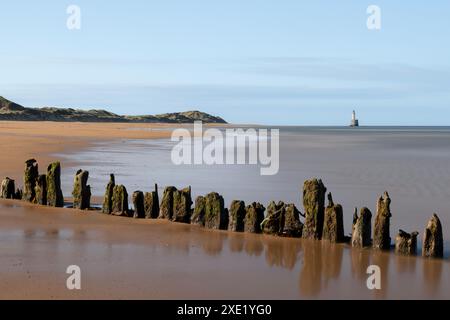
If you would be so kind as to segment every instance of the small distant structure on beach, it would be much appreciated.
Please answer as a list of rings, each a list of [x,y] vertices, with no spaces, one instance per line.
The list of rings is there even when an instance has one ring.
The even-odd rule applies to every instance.
[[[352,115],[352,117],[350,127],[359,127],[359,121],[356,117],[356,113],[355,110],[353,110]]]

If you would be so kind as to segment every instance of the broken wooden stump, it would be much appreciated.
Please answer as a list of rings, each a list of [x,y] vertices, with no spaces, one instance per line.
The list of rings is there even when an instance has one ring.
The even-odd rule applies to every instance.
[[[47,177],[44,173],[38,177],[35,188],[35,200],[37,204],[42,205],[47,205]]]
[[[134,212],[133,217],[137,219],[141,219],[145,218],[144,199],[144,193],[141,191],[135,191],[132,196],[132,201],[134,209]]]
[[[417,251],[417,237],[419,233],[417,232],[413,232],[410,234],[402,230],[399,230],[399,232],[395,240],[395,251],[397,254],[406,255],[416,255]]]
[[[275,203],[274,201],[271,201],[267,208],[267,214],[265,218],[261,224],[261,229],[263,233],[273,235],[281,235],[283,231],[284,227],[285,211],[285,204],[282,202]]]
[[[385,192],[382,197],[379,198],[377,204],[377,211],[375,219],[373,239],[373,247],[376,249],[385,250],[389,250],[391,246],[390,229],[390,220],[391,216],[390,206],[391,200],[389,196],[388,192]]]
[[[172,221],[177,222],[186,223],[190,223],[192,211],[191,206],[192,208],[191,187],[188,187],[181,190],[176,190],[173,194],[173,208]]]
[[[202,196],[198,196],[195,201],[194,211],[191,217],[191,224],[203,226],[205,226],[205,222],[206,202],[206,198]]]
[[[322,237],[323,240],[327,240],[333,243],[339,243],[344,241],[344,234],[343,211],[343,207],[339,204],[334,204],[331,192],[328,195],[328,205],[325,210],[324,225]]]
[[[113,189],[112,206],[112,212],[110,212],[114,215],[119,216],[129,217],[128,195],[126,188],[122,185],[115,185]]]
[[[171,220],[173,215],[173,198],[174,194],[177,190],[174,186],[169,186],[164,189],[163,196],[161,201],[159,214],[158,218],[160,219],[164,219]]]
[[[89,176],[89,171],[84,171],[80,169],[77,172],[74,178],[73,193],[72,191],[73,199],[73,207],[76,209],[85,210],[90,208],[91,188],[87,183]]]
[[[228,214],[224,206],[224,200],[222,196],[215,192],[213,192],[206,195],[205,213],[204,217],[205,223],[205,227],[209,229],[223,230],[227,230],[228,226]]]
[[[443,258],[443,239],[442,226],[440,220],[436,214],[434,214],[428,223],[424,232],[423,244],[422,253],[423,257],[436,258]]]
[[[7,177],[2,182],[0,188],[0,197],[4,199],[14,199],[15,197],[15,182],[14,180]]]
[[[144,202],[145,218],[148,219],[154,219],[158,218],[159,212],[160,211],[159,206],[158,186],[159,185],[155,184],[155,191],[151,192],[146,192],[144,196]]]
[[[113,213],[112,212],[112,201],[115,184],[115,178],[114,174],[110,174],[110,180],[107,185],[106,187],[102,208],[102,213],[109,214]]]
[[[39,174],[37,161],[34,159],[30,159],[25,162],[24,180],[23,199],[23,200],[34,203],[36,199],[35,198],[35,190],[36,184]]]
[[[232,202],[230,206],[229,213],[229,224],[228,228],[230,231],[239,232],[243,232],[244,230],[244,221],[246,213],[245,205],[245,201],[236,200],[232,201]]]
[[[261,223],[263,222],[264,218],[265,207],[262,204],[254,202],[251,205],[247,206],[246,211],[246,215],[244,221],[244,230],[245,232],[256,233],[261,233]]]
[[[301,224],[300,217],[301,213],[300,212],[296,207],[294,204],[287,204],[289,205],[285,205],[285,211],[284,224],[282,232],[282,235],[288,237],[301,237],[302,235],[303,230],[304,226],[302,222]]]
[[[365,207],[361,209],[359,218],[358,216],[353,227],[352,240],[351,242],[353,247],[361,248],[371,246],[371,223],[372,215],[369,209]]]
[[[304,229],[302,235],[303,238],[308,239],[315,239],[320,240],[322,237],[324,217],[324,207],[326,188],[320,179],[316,179],[304,181],[303,194],[303,202],[305,213],[305,218]]]
[[[63,194],[61,188],[61,169],[60,162],[54,162],[49,165],[47,169],[46,183],[47,185],[47,205],[55,207],[64,207],[64,199]]]

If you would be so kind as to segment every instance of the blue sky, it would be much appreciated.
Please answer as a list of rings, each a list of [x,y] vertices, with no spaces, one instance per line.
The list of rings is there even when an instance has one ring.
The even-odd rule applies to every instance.
[[[16,0],[2,3],[0,13],[0,95],[27,106],[58,106],[80,108],[103,108],[121,114],[148,114],[197,109],[224,117],[228,121],[238,123],[318,125],[346,125],[354,108],[365,125],[450,125],[450,1],[372,1],[352,0],[342,1],[258,0],[235,1],[180,0],[156,1],[49,0],[33,1]],[[381,7],[381,31],[371,31],[366,28],[367,8],[371,3]],[[81,30],[71,31],[66,28],[67,8],[71,3],[81,7]]]

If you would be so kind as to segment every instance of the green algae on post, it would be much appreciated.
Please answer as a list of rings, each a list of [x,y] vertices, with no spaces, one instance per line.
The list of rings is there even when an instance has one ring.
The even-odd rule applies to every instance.
[[[323,229],[324,213],[324,208],[326,188],[320,179],[312,179],[304,182],[303,193],[303,202],[305,213],[305,220],[303,232],[302,237],[306,239],[313,239],[320,240],[322,236]]]
[[[89,171],[84,171],[80,169],[77,172],[74,178],[74,183],[72,195],[73,195],[73,207],[77,209],[83,210],[90,209],[91,188],[87,183],[89,176]]]
[[[229,224],[228,228],[230,231],[239,232],[243,232],[244,230],[244,221],[246,212],[245,207],[245,202],[240,200],[233,200],[231,203],[229,211]]]
[[[114,174],[110,174],[110,179],[106,187],[103,203],[102,208],[102,213],[109,214],[113,213],[112,212],[112,203],[113,195],[115,184],[115,178]]]
[[[64,207],[64,199],[63,194],[61,188],[61,167],[60,162],[54,162],[49,165],[47,169],[47,177],[46,175],[47,183],[46,181],[47,187],[47,205],[55,207]]]
[[[112,206],[112,214],[118,216],[122,216],[127,217],[129,216],[128,195],[126,187],[122,185],[115,185],[113,189]]]
[[[204,220],[205,218],[205,227],[210,229],[223,230],[227,230],[228,226],[228,213],[224,206],[224,200],[222,196],[215,192],[213,192],[206,195],[205,215]]]
[[[35,190],[36,182],[39,176],[38,167],[37,161],[34,159],[30,159],[25,162],[24,180],[23,199],[23,200],[34,203],[35,201]]]
[[[148,219],[155,219],[158,217],[159,213],[159,201],[158,190],[158,186],[159,185],[155,184],[155,190],[151,192],[146,192],[144,196],[144,202],[145,218]]]

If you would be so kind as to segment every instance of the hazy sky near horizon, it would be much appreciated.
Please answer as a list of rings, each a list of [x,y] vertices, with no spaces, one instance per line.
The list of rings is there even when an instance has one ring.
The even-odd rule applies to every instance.
[[[0,13],[0,95],[27,106],[56,106],[80,108],[103,108],[121,114],[149,114],[196,109],[221,116],[230,122],[245,123],[308,125],[348,125],[352,109],[356,109],[363,125],[450,125],[450,1],[373,1],[352,0],[344,1],[318,0],[314,1],[284,0],[275,1],[239,0],[216,1],[206,0],[131,1],[79,0],[66,1],[56,0],[29,1],[15,0],[2,3]],[[367,7],[373,3],[381,8],[381,31],[367,30]],[[66,27],[67,7],[74,4],[81,8],[81,30],[70,30]]]

